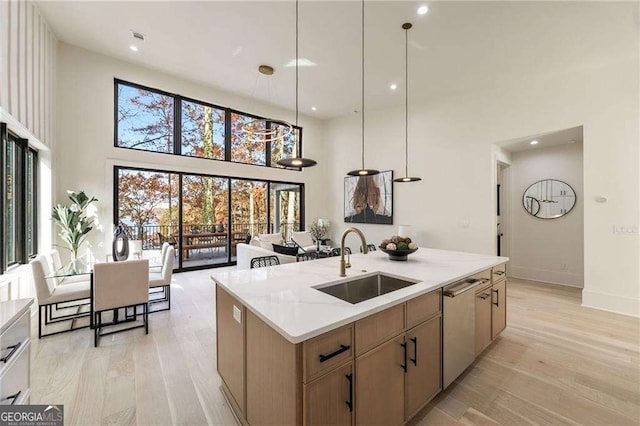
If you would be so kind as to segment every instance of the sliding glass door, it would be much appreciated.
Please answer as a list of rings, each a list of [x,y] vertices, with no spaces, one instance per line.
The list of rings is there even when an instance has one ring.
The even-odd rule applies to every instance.
[[[142,240],[144,257],[154,257],[153,251],[158,253],[163,243],[168,242],[176,248],[176,269],[186,269],[229,264],[236,261],[236,245],[258,234],[280,232],[285,240],[289,240],[292,231],[301,229],[304,225],[304,184],[288,183],[141,169],[134,169],[115,166],[116,209],[114,223],[122,223],[128,227],[134,238]]]
[[[182,175],[182,268],[225,263],[229,262],[228,198],[229,194],[228,179],[197,175]]]

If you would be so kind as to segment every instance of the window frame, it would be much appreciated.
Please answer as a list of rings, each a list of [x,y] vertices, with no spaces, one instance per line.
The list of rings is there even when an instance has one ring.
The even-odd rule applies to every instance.
[[[38,220],[37,209],[38,165],[38,151],[29,145],[28,140],[20,137],[9,129],[6,123],[2,122],[0,126],[0,170],[2,177],[0,184],[0,211],[4,217],[0,222],[0,275],[18,264],[26,264],[38,251]],[[15,200],[15,237],[13,254],[14,260],[9,264],[7,253],[8,230],[5,225],[7,181],[6,152],[8,143],[14,143],[16,151],[15,155],[16,159],[15,164],[14,179],[16,190],[14,194]],[[27,209],[27,183],[28,157],[30,153],[34,153],[34,163],[32,179],[33,183],[33,219],[32,223],[28,224]],[[34,253],[28,253],[27,246],[27,226],[33,226],[33,243]]]
[[[282,167],[272,165],[271,156],[271,144],[266,142],[265,153],[265,165],[231,160],[231,114],[238,114],[260,120],[265,120],[267,129],[270,128],[271,122],[268,118],[236,109],[215,104],[210,102],[157,89],[120,79],[114,77],[114,134],[113,141],[115,148],[132,150],[158,154],[170,155],[214,161],[220,161],[263,167],[275,168],[280,170],[303,171],[301,167]],[[172,152],[165,152],[153,151],[145,149],[122,146],[118,145],[118,85],[127,86],[155,93],[173,98],[174,107],[173,138],[173,148]],[[182,154],[182,105],[183,101],[196,103],[225,111],[225,144],[224,142],[225,151],[224,160],[220,159],[191,156]],[[295,125],[293,126],[298,132],[297,149],[298,155],[301,155],[303,147],[303,127]]]
[[[232,204],[232,180],[242,180],[262,182],[266,183],[266,189],[267,209],[265,218],[267,225],[267,230],[271,229],[272,224],[270,216],[272,206],[270,200],[271,184],[290,185],[297,185],[300,189],[300,229],[305,230],[305,182],[297,182],[248,177],[244,176],[236,176],[185,171],[120,165],[113,165],[113,224],[119,223],[119,181],[118,177],[121,170],[126,171],[160,173],[164,173],[177,175],[178,179],[178,219],[179,239],[182,240],[183,225],[182,221],[183,197],[183,179],[185,175],[227,179],[228,188],[227,207],[228,214],[226,226],[231,226],[232,220],[231,210]],[[174,269],[178,272],[207,269],[236,265],[237,261],[231,261],[214,264],[200,265],[188,267],[183,267],[182,256],[178,256],[178,263]]]

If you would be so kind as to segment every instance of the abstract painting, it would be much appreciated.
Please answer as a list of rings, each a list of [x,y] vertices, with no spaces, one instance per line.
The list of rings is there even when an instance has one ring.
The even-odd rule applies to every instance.
[[[392,195],[393,187],[393,171],[385,171],[376,175],[368,176],[346,177],[344,181],[344,222],[349,223],[388,224],[393,224],[393,199]]]

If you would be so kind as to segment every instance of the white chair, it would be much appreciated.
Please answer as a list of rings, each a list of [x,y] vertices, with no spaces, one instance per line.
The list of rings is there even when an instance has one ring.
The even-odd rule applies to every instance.
[[[82,306],[87,305],[90,301],[90,281],[84,281],[62,285],[58,285],[58,279],[54,278],[45,278],[51,274],[48,261],[43,255],[39,255],[30,262],[39,307],[38,338],[45,336],[76,330],[88,326],[74,327],[76,319],[89,316],[90,312],[80,312]],[[46,334],[42,333],[43,320],[42,322],[43,310],[45,315],[44,325],[48,325],[67,321],[71,321],[71,326],[69,330],[64,330]],[[75,309],[76,313],[68,314],[56,315],[58,310],[62,310]]]
[[[165,261],[166,250],[167,251],[169,247],[173,247],[168,242],[164,242],[161,247],[160,259],[161,263],[160,265],[156,265],[150,266],[150,270],[161,270],[162,267]]]
[[[48,260],[50,261],[49,265],[52,271],[58,271],[63,267],[59,251],[56,249],[52,249],[49,253]],[[81,282],[89,282],[89,278],[85,275],[79,275],[77,276],[71,276],[63,277],[59,278],[57,284],[59,285],[63,285]]]
[[[291,238],[299,247],[303,249],[304,252],[315,252],[317,249],[316,245],[314,241],[311,233],[307,231],[302,231],[298,232],[292,232]]]
[[[161,298],[150,299],[150,305],[166,302],[167,308],[157,309],[152,312],[170,310],[170,289],[174,264],[175,249],[169,245],[164,254],[161,271],[157,272],[153,271],[149,272],[149,290],[153,289],[162,288],[162,291],[154,291],[150,293],[153,295],[163,293]]]
[[[100,337],[120,332],[145,327],[145,334],[148,334],[149,266],[148,259],[140,260],[106,263],[98,263],[94,265],[93,307],[94,317],[94,346],[97,347]],[[101,334],[102,327],[118,324],[119,322],[113,321],[109,323],[102,323],[102,313],[106,311],[115,311],[121,308],[134,308],[133,321],[137,319],[136,306],[143,306],[143,323],[126,328],[121,328]]]

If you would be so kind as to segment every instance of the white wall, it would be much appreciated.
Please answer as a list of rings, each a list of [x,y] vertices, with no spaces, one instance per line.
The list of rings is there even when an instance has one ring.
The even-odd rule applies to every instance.
[[[572,64],[560,73],[541,73],[518,84],[471,92],[455,97],[410,104],[410,156],[409,173],[423,177],[422,183],[394,184],[394,224],[414,224],[419,244],[424,246],[487,253],[495,253],[494,165],[491,143],[584,125],[584,257],[585,267],[583,305],[640,316],[640,250],[637,236],[613,234],[612,225],[638,226],[640,213],[639,196],[639,121],[640,63],[637,31],[627,31],[629,38],[618,40],[628,53],[605,63]],[[328,143],[329,191],[334,194],[329,218],[334,222],[334,240],[345,227],[342,217],[343,177],[348,170],[358,167],[360,155],[360,132],[358,115],[329,121],[326,128],[326,139]],[[404,169],[404,124],[403,107],[368,112],[366,123],[367,166],[381,170],[394,169],[397,177]],[[361,225],[369,241],[376,243],[395,232],[397,226]],[[603,205],[593,201],[596,195],[608,196],[609,201]],[[355,239],[348,238],[352,246],[357,247]]]
[[[57,108],[57,148],[55,154],[55,202],[66,202],[66,189],[81,189],[98,198],[99,220],[103,227],[103,233],[93,233],[90,242],[97,257],[104,257],[106,243],[109,253],[113,215],[113,165],[133,166],[241,177],[266,179],[305,183],[307,224],[315,217],[325,217],[324,177],[326,168],[324,156],[323,133],[321,122],[305,116],[301,117],[300,124],[303,128],[303,155],[318,160],[319,165],[301,172],[139,151],[114,147],[114,77],[132,82],[247,112],[290,120],[294,119],[293,113],[230,94],[168,74],[142,67],[60,42],[58,51]]]
[[[509,256],[511,260],[509,267],[509,276],[538,281],[556,283],[583,288],[584,252],[583,234],[584,216],[582,144],[576,143],[512,153],[510,172],[511,179],[510,186],[511,221],[507,237],[510,241]],[[563,181],[570,185],[576,193],[576,205],[566,216],[549,220],[536,218],[527,213],[522,205],[522,197],[525,190],[532,184],[543,179],[555,179]]]

